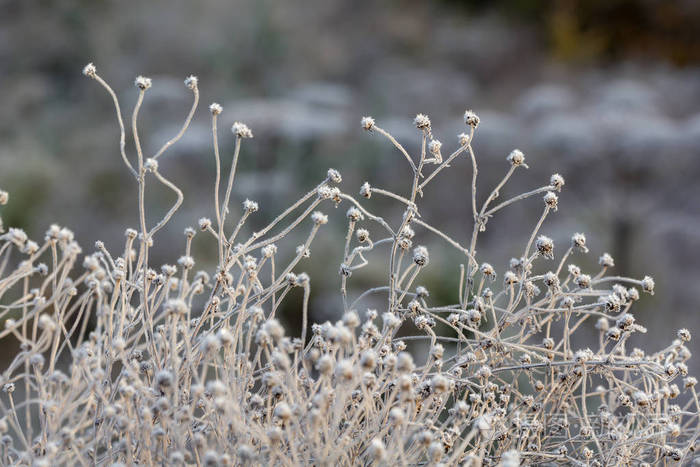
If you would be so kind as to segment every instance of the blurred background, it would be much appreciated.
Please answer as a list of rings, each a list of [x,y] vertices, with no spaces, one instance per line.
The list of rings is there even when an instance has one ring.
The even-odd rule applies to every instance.
[[[550,174],[560,172],[567,181],[556,212],[541,230],[555,240],[556,252],[563,253],[573,232],[586,232],[591,254],[574,256],[574,262],[595,274],[599,255],[610,250],[616,261],[615,273],[656,278],[657,293],[636,305],[636,318],[651,329],[645,347],[655,350],[669,343],[681,326],[700,334],[700,182],[700,2],[689,0],[516,0],[366,1],[320,0],[292,1],[156,0],[147,2],[0,0],[0,186],[12,194],[2,213],[6,226],[20,226],[38,240],[51,222],[72,228],[87,253],[98,238],[114,251],[122,249],[124,228],[137,225],[136,190],[119,157],[117,124],[109,97],[99,85],[81,76],[82,67],[91,60],[120,96],[127,119],[137,95],[132,79],[141,73],[154,79],[141,114],[141,139],[150,154],[177,132],[190,106],[191,93],[181,83],[189,73],[199,76],[202,101],[190,131],[160,162],[161,172],[184,189],[185,203],[168,230],[157,237],[153,264],[174,263],[184,250],[183,229],[203,216],[213,217],[213,157],[207,105],[215,101],[223,104],[219,135],[226,164],[230,161],[233,138],[228,129],[235,119],[247,122],[256,136],[243,147],[232,210],[236,218],[242,200],[252,198],[262,206],[250,226],[259,226],[324,178],[329,166],[342,171],[344,192],[356,193],[364,181],[405,194],[411,173],[404,160],[384,139],[361,131],[359,118],[369,114],[414,152],[421,138],[411,121],[418,111],[429,115],[446,154],[457,147],[457,134],[465,130],[462,115],[470,107],[482,118],[473,144],[480,164],[480,195],[482,199],[508,168],[505,158],[516,146],[524,152],[531,169],[517,172],[501,199],[547,184]],[[312,247],[312,257],[301,265],[313,278],[312,320],[337,319],[341,306],[338,292],[345,207],[324,209],[333,219]],[[461,157],[429,187],[422,202],[424,219],[465,244],[472,228],[469,187],[471,164]],[[480,261],[493,263],[501,279],[510,257],[519,255],[543,207],[539,197],[509,208],[490,221],[478,252]],[[455,303],[459,261],[439,241],[419,235],[431,252],[431,265],[418,283],[429,288],[434,303]],[[172,201],[172,194],[151,185],[148,195],[151,222],[157,221]],[[386,274],[379,263],[350,278],[354,290],[382,284]],[[212,242],[201,234],[195,241],[199,268],[211,267]],[[366,207],[396,221],[401,207],[373,197]],[[307,231],[304,225],[282,254],[290,255]]]

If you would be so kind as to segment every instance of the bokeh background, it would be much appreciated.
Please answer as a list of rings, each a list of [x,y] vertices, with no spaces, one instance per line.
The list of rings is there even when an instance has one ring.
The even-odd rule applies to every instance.
[[[559,209],[542,228],[563,252],[573,232],[586,232],[591,253],[574,259],[581,267],[594,270],[599,255],[608,250],[615,256],[617,273],[640,277],[650,273],[657,281],[657,293],[640,301],[634,314],[651,329],[644,345],[655,350],[671,340],[680,326],[700,332],[700,85],[700,2],[689,0],[513,0],[371,1],[316,0],[292,1],[156,0],[144,2],[78,0],[0,0],[0,187],[11,192],[11,203],[1,211],[6,225],[21,226],[38,239],[51,222],[71,227],[87,252],[98,238],[115,251],[122,247],[124,228],[137,225],[136,190],[119,157],[117,127],[110,99],[97,84],[81,76],[82,67],[92,60],[117,92],[128,115],[137,95],[132,80],[140,73],[154,79],[141,115],[141,135],[148,153],[154,151],[178,130],[189,108],[191,95],[181,82],[189,74],[199,75],[202,103],[192,127],[182,141],[161,160],[161,171],[185,190],[185,202],[170,228],[156,239],[154,264],[177,261],[185,244],[182,230],[202,216],[212,217],[213,158],[206,105],[216,100],[224,106],[220,129],[240,119],[248,123],[257,137],[244,146],[232,211],[239,213],[239,202],[248,197],[262,205],[251,226],[260,225],[323,178],[328,167],[338,168],[344,176],[343,189],[354,194],[365,179],[380,187],[406,192],[410,174],[404,160],[385,141],[360,130],[360,116],[371,115],[414,151],[420,139],[411,119],[419,112],[428,114],[445,151],[456,146],[465,108],[473,108],[482,119],[474,144],[480,164],[481,197],[507,171],[506,156],[516,146],[524,152],[531,169],[517,173],[503,198],[546,184],[551,173],[559,172],[567,179]],[[338,268],[341,258],[345,206],[330,213],[333,223],[312,246],[312,257],[301,266],[313,276],[312,317],[317,321],[336,318],[340,309]],[[459,158],[424,195],[422,212],[427,221],[465,243],[471,229],[468,160]],[[490,222],[478,252],[480,260],[492,263],[502,276],[509,258],[522,250],[542,208],[539,197],[506,210]],[[459,263],[444,245],[427,237],[418,240],[431,248],[431,266],[419,282],[429,288],[436,303],[455,302]],[[173,196],[155,187],[147,195],[152,220],[157,220]],[[385,273],[380,264],[352,277],[357,288],[382,284]],[[394,220],[401,207],[372,198],[367,206]],[[201,268],[208,267],[213,244],[200,235],[196,242]],[[230,161],[233,137],[221,130],[222,151]]]

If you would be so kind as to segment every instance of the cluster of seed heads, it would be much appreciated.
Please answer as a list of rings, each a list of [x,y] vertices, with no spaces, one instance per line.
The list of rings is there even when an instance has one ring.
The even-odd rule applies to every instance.
[[[117,96],[90,63],[83,73],[103,86],[114,101],[120,128],[120,154],[137,187],[140,226],[126,230],[123,249],[111,253],[101,241],[85,256],[70,230],[51,225],[42,242],[33,242],[21,229],[0,230],[0,338],[15,338],[21,349],[0,376],[0,462],[4,465],[417,465],[514,466],[523,464],[610,465],[688,463],[695,459],[700,405],[688,368],[690,331],[682,329],[667,347],[655,350],[628,348],[628,337],[646,331],[631,312],[641,292],[654,293],[654,281],[608,275],[615,263],[609,254],[600,256],[600,269],[586,273],[570,261],[588,252],[585,235],[576,232],[564,247],[540,232],[547,217],[556,210],[565,178],[555,173],[544,186],[496,203],[508,179],[526,167],[524,154],[516,149],[506,157],[506,176],[484,196],[477,196],[477,161],[471,145],[481,120],[470,110],[464,114],[465,129],[452,153],[434,137],[430,118],[420,113],[414,120],[421,142],[419,154],[412,155],[371,117],[361,119],[364,130],[387,139],[414,171],[405,193],[399,194],[365,183],[358,191],[363,202],[341,189],[341,173],[331,168],[324,179],[263,228],[249,232],[245,221],[259,210],[258,204],[246,198],[236,222],[227,221],[241,142],[254,136],[244,123],[233,124],[234,147],[230,172],[222,184],[217,118],[224,110],[218,103],[210,106],[215,163],[212,216],[199,218],[198,229],[186,228],[183,250],[172,255],[176,264],[157,266],[149,262],[149,251],[182,202],[183,193],[163,174],[157,161],[187,130],[199,100],[198,79],[190,75],[184,82],[195,98],[182,130],[147,158],[137,136],[138,112],[152,83],[147,77],[136,78],[137,100],[132,115],[135,155],[126,152],[124,124]],[[345,205],[348,226],[339,271],[338,320],[308,325],[308,308],[312,279],[298,269],[327,218],[318,208]],[[419,195],[449,166],[459,167],[458,158],[465,160],[471,184],[472,229],[461,243],[428,222],[429,212],[418,212]],[[523,244],[503,245],[521,252],[502,270],[476,258],[477,240],[492,216],[517,202],[533,197],[541,199],[543,212]],[[433,238],[463,259],[453,303],[437,302],[419,282],[423,271],[439,266],[424,245]],[[144,194],[149,183],[161,183],[172,191],[176,200],[156,225],[146,225]],[[301,289],[300,335],[290,335],[275,315],[291,290]],[[375,261],[386,271],[386,284],[359,292],[352,287],[356,273]],[[372,195],[390,197],[402,207],[401,221],[393,225],[372,211]],[[217,265],[213,271],[199,270],[191,249],[195,240],[216,253]],[[587,327],[598,333],[598,344],[587,348],[576,331]],[[290,231],[307,230],[302,246],[284,244]],[[8,194],[0,190],[0,205],[8,202]]]

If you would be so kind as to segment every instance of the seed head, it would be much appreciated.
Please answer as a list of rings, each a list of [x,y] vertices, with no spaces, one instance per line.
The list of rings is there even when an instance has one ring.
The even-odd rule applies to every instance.
[[[554,259],[554,255],[553,251],[554,247],[554,244],[552,239],[544,235],[540,235],[535,242],[535,246],[537,250],[538,254],[548,259]]]
[[[580,251],[584,253],[588,253],[588,249],[586,245],[586,238],[584,234],[582,233],[575,233],[572,237],[572,247],[576,248]]]
[[[203,217],[201,218],[200,218],[198,222],[199,228],[203,231],[204,231],[211,227],[212,223],[211,224],[211,219]]]
[[[338,184],[342,182],[342,177],[339,171],[335,170],[337,169],[330,168],[327,172],[327,178],[334,183]]]
[[[425,130],[430,130],[431,126],[431,124],[430,120],[427,115],[421,114],[417,114],[414,120],[414,123],[418,129]]]
[[[439,140],[435,139],[433,139],[428,145],[429,152],[432,154],[435,159],[436,163],[441,163],[442,161],[441,148],[442,144]]]
[[[368,199],[371,198],[371,188],[370,183],[366,182],[361,186],[360,191],[360,195]]]
[[[496,276],[496,274],[495,270],[491,264],[487,263],[483,263],[480,268],[481,272],[486,276],[493,280],[495,280]]]
[[[316,224],[318,225],[322,225],[327,223],[328,221],[328,216],[319,211],[315,211],[311,216],[312,221]]]
[[[523,152],[518,149],[514,149],[507,157],[507,161],[513,166],[523,166],[527,168],[527,165],[524,163],[525,159]]]
[[[253,134],[249,127],[245,124],[240,122],[235,122],[232,126],[231,130],[233,134],[242,139],[253,138]]]
[[[590,275],[584,274],[579,274],[574,278],[574,282],[579,288],[584,289],[591,288],[591,279]]]
[[[366,449],[369,455],[375,462],[379,462],[383,460],[386,456],[386,449],[384,443],[378,438],[374,438],[370,443],[369,447]]]
[[[413,254],[413,260],[416,265],[423,267],[427,265],[429,261],[429,256],[427,248],[423,246],[419,246],[414,249]]]
[[[549,191],[544,195],[543,199],[545,203],[546,206],[554,211],[557,211],[558,205],[558,199],[557,195],[553,192]]]
[[[212,103],[209,107],[209,111],[210,111],[212,115],[218,115],[222,113],[223,109],[223,108],[220,104],[216,103]]]
[[[249,213],[253,213],[257,211],[258,211],[259,207],[257,202],[246,199],[243,203],[243,208],[245,212]]]
[[[141,76],[137,76],[134,83],[137,88],[143,91],[147,90],[148,89],[152,86],[152,80],[149,78]]]
[[[599,259],[599,264],[605,268],[609,268],[614,267],[615,263],[613,258],[610,254],[606,253],[604,253]]]
[[[565,180],[560,174],[556,173],[550,177],[550,186],[551,186],[557,191],[561,191],[561,189],[565,184]]]
[[[480,120],[480,118],[471,110],[466,110],[464,116],[464,120],[466,125],[475,129],[479,126]]]
[[[191,75],[185,79],[184,83],[188,89],[192,90],[194,90],[197,88],[198,84],[198,79],[195,75]]]
[[[96,71],[96,67],[92,62],[90,63],[89,63],[84,67],[82,73],[86,76],[95,79],[97,70]]]
[[[364,130],[368,131],[372,131],[375,126],[375,121],[372,117],[368,116],[366,116],[361,119],[361,125]]]

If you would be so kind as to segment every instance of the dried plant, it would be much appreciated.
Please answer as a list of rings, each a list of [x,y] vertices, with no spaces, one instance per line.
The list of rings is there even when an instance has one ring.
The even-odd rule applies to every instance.
[[[399,224],[391,225],[339,188],[341,175],[330,168],[325,179],[265,226],[244,238],[246,220],[258,210],[256,202],[245,200],[240,220],[226,223],[242,140],[254,136],[246,124],[233,124],[235,146],[228,179],[222,180],[217,122],[222,106],[210,105],[216,172],[213,193],[215,219],[200,218],[199,229],[219,261],[215,272],[195,271],[191,248],[197,231],[188,227],[179,264],[154,269],[148,258],[157,232],[166,226],[182,202],[183,192],[162,174],[158,160],[187,130],[200,98],[195,76],[184,81],[195,99],[181,131],[150,158],[145,158],[138,134],[138,115],[152,80],[137,77],[138,98],[131,119],[136,161],[127,154],[125,126],[117,96],[90,63],[83,73],[101,84],[113,99],[120,130],[120,155],[138,187],[139,229],[127,229],[123,252],[110,253],[100,241],[78,268],[81,251],[70,230],[51,225],[41,244],[29,240],[23,230],[11,228],[0,237],[0,318],[6,321],[0,336],[16,338],[21,348],[0,378],[4,393],[0,398],[0,459],[4,465],[190,464],[203,465],[511,465],[530,464],[614,465],[690,462],[694,458],[700,405],[695,388],[697,380],[687,374],[689,332],[683,328],[668,346],[655,352],[626,348],[630,335],[646,331],[630,312],[641,292],[654,292],[654,281],[606,275],[615,264],[608,253],[600,257],[600,270],[587,274],[570,262],[572,255],[587,252],[585,235],[577,233],[555,262],[554,242],[539,231],[556,206],[565,179],[555,173],[547,185],[496,204],[499,193],[515,172],[527,167],[523,153],[515,149],[507,158],[507,173],[479,206],[477,202],[477,161],[471,145],[480,120],[471,110],[465,113],[466,133],[459,135],[455,152],[445,157],[427,116],[420,114],[413,121],[421,138],[420,154],[413,156],[369,116],[360,122],[365,131],[388,139],[413,170],[408,192],[402,195],[364,183],[360,197],[387,196],[399,203],[404,213]],[[347,231],[339,273],[342,320],[308,326],[310,277],[297,269],[326,218],[317,207],[347,205]],[[423,192],[459,156],[471,161],[471,208],[474,226],[465,246],[428,223],[417,208]],[[534,196],[543,200],[543,211],[523,245],[521,257],[513,259],[498,281],[495,267],[476,259],[476,242],[490,218],[512,204]],[[428,249],[413,244],[421,236],[434,236],[463,258],[456,303],[432,303],[427,289],[414,284],[430,266]],[[145,182],[159,182],[173,191],[177,200],[156,226],[146,225]],[[291,289],[302,288],[300,336],[288,336],[275,315]],[[372,260],[386,269],[386,284],[353,296],[347,282]],[[575,347],[576,330],[595,325],[600,339],[594,349]],[[283,244],[293,229],[309,229],[301,248]],[[413,340],[429,344],[429,354],[422,358],[410,352]],[[366,308],[370,296],[387,297],[381,312]],[[290,261],[283,262],[275,244],[292,252]],[[8,202],[8,194],[0,191],[0,203]]]

